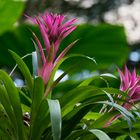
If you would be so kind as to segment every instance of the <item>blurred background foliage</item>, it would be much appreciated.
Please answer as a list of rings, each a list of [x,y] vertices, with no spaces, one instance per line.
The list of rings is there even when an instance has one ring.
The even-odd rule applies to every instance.
[[[139,67],[140,54],[139,47],[139,34],[133,32],[138,32],[137,30],[139,27],[139,20],[136,15],[138,14],[137,11],[140,6],[140,2],[137,0],[71,0],[18,0],[0,0],[0,12],[1,10],[0,19],[0,67],[7,70],[10,73],[15,64],[10,55],[8,49],[13,50],[21,56],[25,56],[35,50],[31,39],[33,38],[31,30],[35,32],[41,40],[40,31],[33,25],[29,24],[25,15],[32,16],[39,13],[43,13],[44,11],[55,12],[67,15],[67,18],[70,19],[75,17],[78,18],[77,24],[80,24],[76,30],[63,41],[60,47],[60,51],[64,48],[71,42],[77,39],[79,39],[78,43],[73,46],[69,53],[83,54],[95,59],[97,61],[97,65],[91,62],[84,59],[78,58],[69,59],[67,62],[62,65],[61,70],[65,70],[73,64],[78,64],[70,72],[65,79],[69,78],[69,80],[75,80],[79,81],[85,78],[100,74],[100,72],[104,73],[107,72],[116,73],[116,67],[123,67],[125,63],[131,68],[135,66]],[[24,59],[32,72],[31,56]],[[21,78],[18,74],[14,73],[13,76],[14,79]],[[127,7],[131,8],[131,16],[130,13]],[[130,34],[134,34],[132,39]],[[135,21],[135,26],[131,27],[134,23]],[[133,7],[137,5],[134,9]]]
[[[77,24],[79,24],[78,28],[62,42],[59,52],[63,49],[69,44],[78,38],[79,40],[73,47],[68,54],[83,54],[92,59],[92,58],[96,60],[97,64],[96,64],[91,61],[76,57],[68,60],[61,67],[61,68],[56,75],[57,78],[61,73],[71,67],[67,74],[61,83],[58,84],[53,90],[53,98],[58,98],[79,85],[84,79],[92,77],[86,80],[92,80],[89,85],[94,85],[98,87],[112,87],[119,88],[119,79],[113,78],[112,79],[113,75],[106,74],[101,76],[100,74],[111,73],[118,76],[117,73],[117,67],[122,68],[126,63],[130,69],[135,66],[139,69],[140,55],[140,51],[139,47],[140,41],[140,34],[137,29],[140,29],[140,19],[139,15],[140,7],[140,0],[0,0],[0,68],[5,69],[9,74],[15,65],[15,61],[12,58],[8,51],[9,49],[14,51],[22,57],[28,55],[24,59],[32,73],[32,59],[31,54],[35,49],[32,41],[33,37],[31,31],[35,32],[43,44],[43,42],[38,28],[30,24],[25,15],[33,16],[39,13],[43,13],[46,10],[50,12],[59,13],[67,15],[67,19],[78,18]],[[17,86],[23,86],[25,81],[17,68],[12,75],[13,80]],[[115,130],[112,126],[108,130],[108,131],[112,130],[118,132],[118,125]],[[69,98],[69,94],[66,94],[65,103]],[[5,122],[4,117],[3,116],[1,122]],[[129,131],[126,128],[123,134]],[[69,124],[75,124],[69,121],[68,126],[69,128]],[[75,94],[71,93],[74,95],[73,98],[74,100]],[[82,96],[85,98],[87,95]],[[103,121],[104,117],[103,116],[102,121]],[[1,130],[0,133],[1,136]]]

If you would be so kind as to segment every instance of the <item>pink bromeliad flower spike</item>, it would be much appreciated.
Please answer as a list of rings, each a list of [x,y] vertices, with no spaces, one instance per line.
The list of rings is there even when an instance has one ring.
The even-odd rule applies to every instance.
[[[53,69],[56,65],[65,55],[68,51],[77,41],[75,41],[68,46],[61,52],[57,58],[56,57],[60,44],[64,38],[68,36],[71,32],[75,30],[77,26],[73,24],[76,22],[76,19],[73,19],[66,22],[64,22],[65,16],[63,15],[54,14],[46,12],[46,13],[37,17],[31,18],[30,19],[32,22],[38,26],[39,26],[40,31],[44,42],[46,53],[44,53],[42,45],[37,36],[33,33],[34,38],[36,42],[41,57],[42,65],[39,65],[38,72],[38,76],[42,77],[46,85],[48,85],[47,84],[49,80]]]
[[[121,81],[120,86],[120,90],[127,93],[128,97],[126,100],[127,102],[122,104],[122,105],[125,109],[129,110],[133,107],[131,106],[135,104],[139,101],[140,101],[140,75],[139,77],[136,73],[135,67],[133,71],[134,72],[130,72],[127,67],[126,65],[123,73],[118,67],[118,71],[120,76]],[[105,125],[106,126],[110,125],[110,124],[118,118],[122,116],[119,114],[117,115],[116,115],[109,120]],[[117,97],[120,98],[120,96]]]
[[[125,69],[123,73],[120,69],[118,69],[121,81],[120,88],[121,91],[129,93],[128,94],[129,98],[125,100],[130,103],[129,105],[128,103],[124,103],[122,106],[127,109],[131,109],[132,105],[131,104],[134,104],[139,101],[140,101],[140,76],[137,76],[136,74],[136,70],[134,69],[132,73],[130,72],[126,66],[125,65]]]

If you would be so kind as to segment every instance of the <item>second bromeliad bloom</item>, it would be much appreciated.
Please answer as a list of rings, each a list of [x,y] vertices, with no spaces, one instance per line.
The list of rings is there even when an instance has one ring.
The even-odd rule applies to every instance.
[[[128,97],[130,98],[126,99],[130,104],[127,103],[124,103],[122,106],[127,109],[129,109],[133,106],[132,105],[130,105],[135,103],[139,101],[140,101],[140,76],[137,76],[136,74],[136,70],[134,69],[132,73],[130,72],[126,66],[125,67],[124,72],[123,72],[118,69],[121,81],[120,88],[121,91],[126,92],[128,93]]]
[[[46,51],[46,53],[44,53],[42,45],[39,40],[37,36],[33,33],[36,42],[39,50],[41,61],[41,63],[39,63],[38,70],[38,76],[42,77],[45,83],[46,84],[47,84],[49,80],[53,69],[56,65],[68,51],[76,42],[77,41],[75,41],[65,48],[60,54],[56,59],[56,57],[60,44],[64,38],[68,36],[72,31],[76,29],[77,26],[73,24],[76,22],[76,19],[73,19],[66,22],[64,22],[65,16],[63,15],[51,14],[47,12],[46,13],[40,16],[34,18],[30,18],[32,22],[38,26],[39,26],[40,31],[43,39]]]
[[[125,109],[130,110],[134,104],[136,104],[139,100],[140,102],[140,76],[136,74],[136,70],[134,69],[132,73],[130,72],[126,66],[125,67],[124,71],[121,71],[119,68],[118,70],[120,77],[121,81],[120,86],[120,90],[127,93],[128,97],[126,100],[127,101],[122,104],[122,105]],[[105,125],[106,126],[110,125],[110,124],[118,118],[122,116],[119,114],[118,114],[116,115],[109,120]],[[120,96],[117,97],[120,98]]]

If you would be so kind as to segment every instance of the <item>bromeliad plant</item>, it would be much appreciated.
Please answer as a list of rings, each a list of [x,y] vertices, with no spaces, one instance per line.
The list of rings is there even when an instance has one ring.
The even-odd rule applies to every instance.
[[[94,86],[90,83],[97,79],[101,79],[107,83],[106,77],[114,78],[114,76],[110,74],[104,74],[87,79],[83,81],[76,87],[71,90],[58,99],[52,99],[51,92],[58,83],[65,75],[66,73],[62,74],[56,81],[53,81],[55,73],[61,64],[63,62],[69,58],[77,56],[88,58],[90,58],[82,55],[72,55],[64,57],[68,50],[78,41],[75,41],[68,46],[58,55],[58,50],[63,39],[76,29],[76,25],[74,25],[76,19],[65,22],[65,15],[50,14],[47,12],[43,15],[29,19],[39,27],[43,40],[45,48],[44,52],[43,46],[37,36],[33,33],[36,51],[33,55],[33,66],[34,76],[32,76],[28,68],[22,59],[17,54],[10,50],[10,52],[25,79],[26,83],[25,87],[19,88],[14,85],[14,83],[8,74],[2,70],[0,70],[0,78],[1,82],[0,87],[0,101],[1,105],[0,112],[0,135],[1,139],[8,140],[83,140],[96,140],[97,138],[101,140],[110,140],[112,139],[121,140],[127,137],[138,139],[139,125],[136,124],[139,122],[138,111],[133,105],[139,101],[139,78],[134,70],[132,74],[131,74],[126,67],[124,74],[119,70],[121,81],[120,90],[108,87],[103,88]],[[123,120],[121,116],[125,117]]]
[[[77,41],[75,41],[64,49],[61,53],[56,59],[56,57],[60,44],[64,38],[68,36],[72,31],[76,29],[76,26],[72,24],[74,24],[76,20],[76,19],[71,20],[67,22],[63,23],[65,16],[61,15],[45,13],[45,14],[39,17],[36,17],[30,20],[34,21],[32,22],[38,25],[41,32],[42,37],[45,45],[46,53],[46,57],[44,54],[43,48],[39,40],[35,34],[33,33],[35,40],[37,44],[37,48],[35,49],[39,49],[38,54],[38,76],[42,77],[42,78],[44,81],[45,85],[47,85],[50,78],[52,72],[54,68],[60,61],[65,55],[68,51],[76,42]]]

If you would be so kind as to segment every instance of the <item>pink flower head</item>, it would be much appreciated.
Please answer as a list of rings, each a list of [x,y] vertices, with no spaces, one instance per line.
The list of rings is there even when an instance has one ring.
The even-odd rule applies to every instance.
[[[132,73],[130,72],[126,66],[125,67],[124,72],[122,72],[119,68],[118,71],[120,76],[121,82],[120,86],[120,90],[124,92],[128,92],[127,93],[129,97],[125,100],[129,103],[123,103],[122,106],[128,110],[131,109],[132,105],[130,104],[134,104],[139,101],[140,101],[140,76],[137,76],[136,74],[136,70],[134,69]],[[109,120],[105,125],[105,127],[109,125],[118,118],[122,116],[119,114],[116,115]],[[117,97],[120,98],[120,96]]]
[[[125,67],[124,72],[123,72],[119,69],[118,69],[120,76],[121,82],[120,86],[120,90],[124,92],[127,92],[129,97],[127,100],[129,103],[134,103],[138,101],[140,101],[140,76],[137,76],[136,74],[136,70],[134,69],[132,73],[130,72],[126,66]],[[131,105],[127,103],[124,103],[123,106],[124,107],[127,109],[130,109],[131,107]]]
[[[46,14],[38,16],[34,18],[30,18],[32,22],[38,26],[39,26],[40,31],[43,39],[46,50],[46,56],[44,53],[42,45],[36,35],[33,33],[35,40],[39,49],[39,51],[43,65],[42,66],[38,68],[38,75],[42,77],[46,85],[50,77],[52,71],[55,66],[62,58],[67,52],[76,42],[76,41],[72,43],[63,50],[60,55],[56,58],[56,55],[58,51],[59,46],[63,39],[69,35],[72,31],[76,29],[77,25],[76,27],[74,24],[76,21],[76,19],[73,19],[66,22],[64,22],[65,16],[63,15],[54,14],[46,12],[44,13]]]

